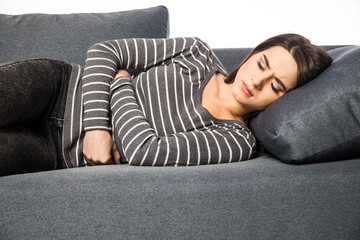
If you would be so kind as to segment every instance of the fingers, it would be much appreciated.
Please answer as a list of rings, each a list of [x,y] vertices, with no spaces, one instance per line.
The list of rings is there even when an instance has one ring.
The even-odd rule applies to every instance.
[[[84,159],[89,166],[102,165],[109,164],[120,163],[120,155],[112,138],[109,132],[104,130],[94,130],[90,131],[87,131],[84,138],[83,149],[83,153]]]
[[[125,70],[123,69],[119,69],[113,79],[116,79],[120,77],[126,77],[130,79],[131,79],[131,75]]]
[[[112,155],[115,162],[115,164],[120,164],[120,154],[115,143],[113,143],[112,150]]]
[[[91,159],[85,156],[84,155],[84,160],[86,161],[88,165],[92,166],[103,165],[107,165],[114,164],[114,162],[111,158],[107,160],[104,161],[96,160]]]
[[[84,155],[84,159],[88,164],[88,165],[92,166],[103,165],[120,164],[120,161],[121,157],[119,152],[117,148],[115,143],[114,142],[111,150],[111,154],[110,158],[109,158],[105,160],[94,160],[91,158],[89,158]]]

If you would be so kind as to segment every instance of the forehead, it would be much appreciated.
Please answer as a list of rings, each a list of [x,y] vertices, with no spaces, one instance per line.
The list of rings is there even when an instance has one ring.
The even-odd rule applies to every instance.
[[[276,47],[272,47],[261,52],[258,54],[264,55],[267,57],[270,67],[270,69],[274,72],[274,76],[278,78],[282,81],[283,81],[287,88],[290,89],[294,88],[296,86],[297,78],[297,65],[294,59],[290,53],[285,49],[283,47],[277,46]]]

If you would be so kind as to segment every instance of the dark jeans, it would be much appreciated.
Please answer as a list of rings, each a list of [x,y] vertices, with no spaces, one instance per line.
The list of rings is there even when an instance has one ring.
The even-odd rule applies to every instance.
[[[0,176],[23,173],[56,169],[63,167],[62,146],[62,130],[68,82],[71,71],[71,65],[61,61],[42,59],[27,60],[5,63],[0,65]]]

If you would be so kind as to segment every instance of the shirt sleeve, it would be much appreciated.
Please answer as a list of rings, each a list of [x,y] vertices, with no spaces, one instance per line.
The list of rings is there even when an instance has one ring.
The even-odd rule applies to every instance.
[[[171,59],[189,50],[199,39],[194,38],[171,38],[167,39],[126,39],[106,41],[91,46],[88,51],[82,80],[82,84],[84,112],[84,131],[95,129],[103,129],[111,131],[111,127],[109,114],[110,106],[110,84],[118,69],[131,69],[146,70],[154,66],[165,64]]]
[[[129,164],[134,165],[159,166],[164,166],[169,165],[182,166],[235,162],[251,158],[255,145],[255,139],[248,129],[240,125],[224,125],[202,130],[197,130],[172,134],[164,136],[158,136],[145,117],[138,105],[130,79],[123,77],[112,82],[111,87],[111,107],[113,119],[114,135],[117,146],[121,146],[124,155]]]

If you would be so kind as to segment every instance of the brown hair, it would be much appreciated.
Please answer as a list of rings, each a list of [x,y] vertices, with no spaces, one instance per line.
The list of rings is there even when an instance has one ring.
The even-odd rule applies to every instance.
[[[235,78],[238,71],[245,62],[255,54],[275,46],[279,46],[284,48],[291,54],[294,59],[296,63],[298,68],[297,79],[297,83],[296,87],[302,86],[304,84],[310,81],[316,77],[332,63],[332,59],[330,55],[322,48],[318,46],[314,45],[306,38],[300,35],[296,34],[284,34],[275,36],[268,39],[261,43],[250,52],[247,56],[240,64],[224,81],[229,84],[233,82]]]

